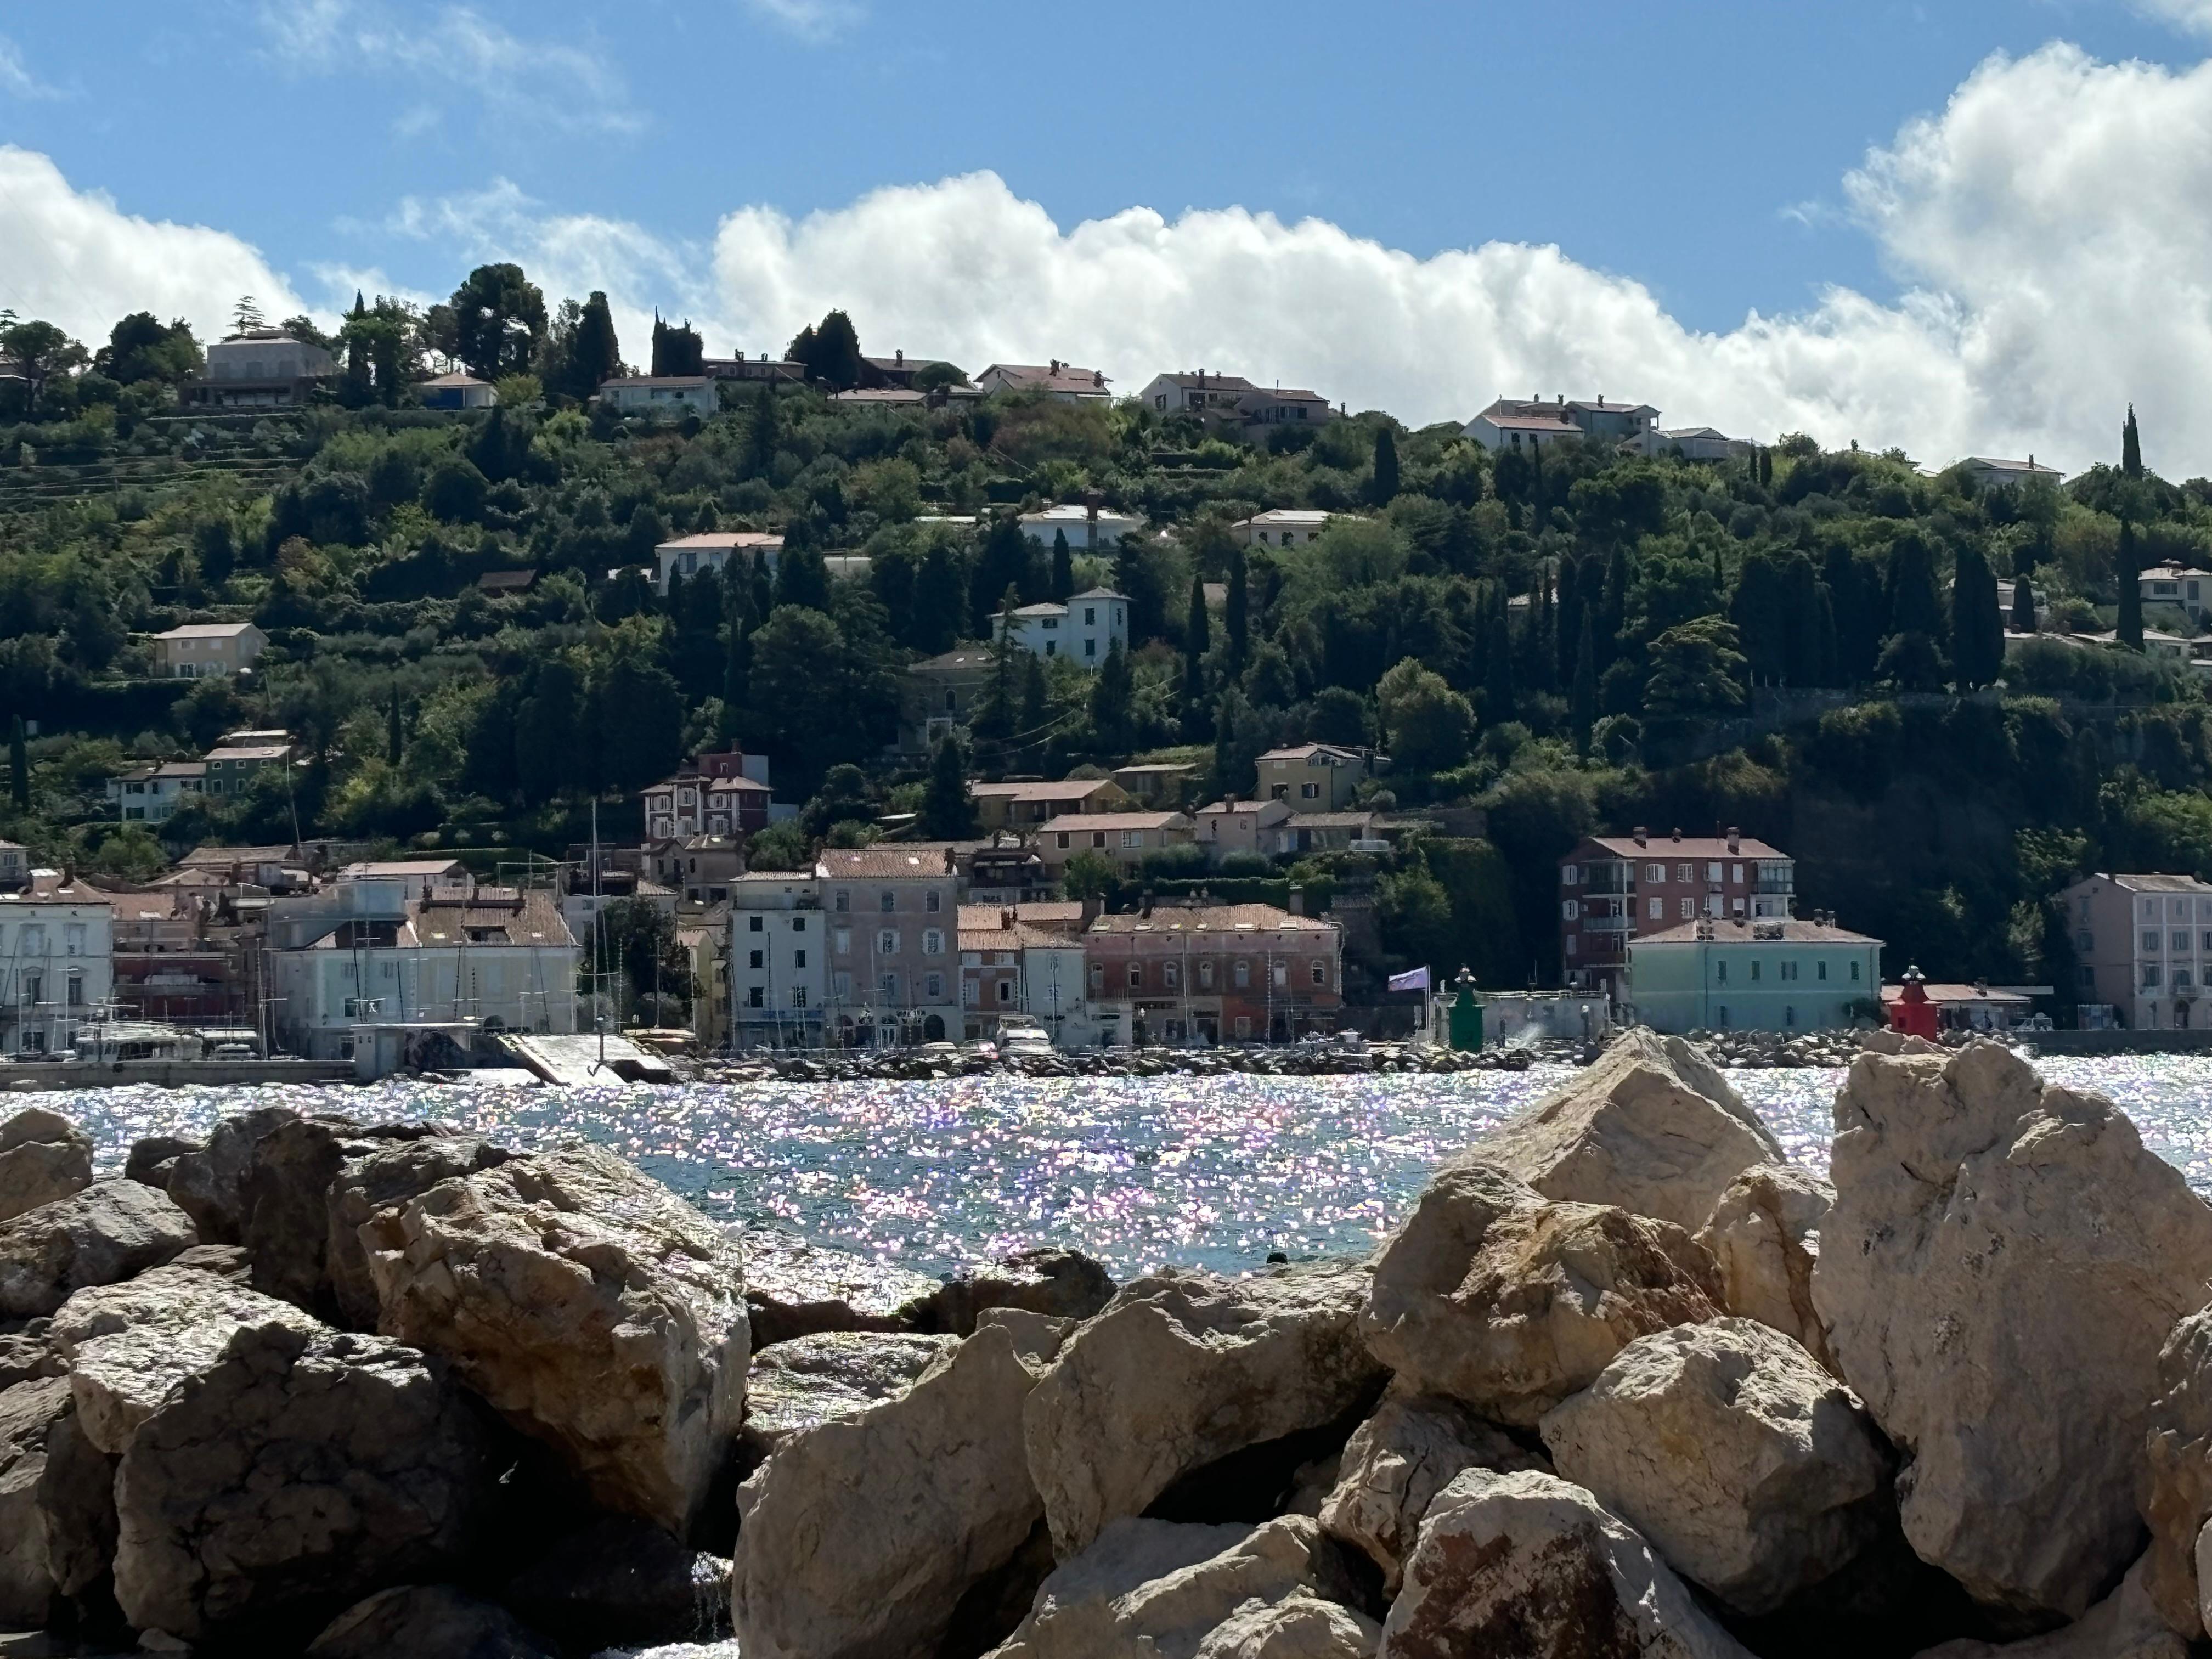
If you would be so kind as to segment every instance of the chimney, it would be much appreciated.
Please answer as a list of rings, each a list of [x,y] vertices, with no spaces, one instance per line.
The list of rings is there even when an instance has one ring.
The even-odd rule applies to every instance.
[[[1682,840],[1681,830],[1678,825],[1672,830],[1672,842],[1679,844]]]
[[[1288,889],[1287,907],[1290,915],[1303,917],[1305,914],[1305,896],[1304,886],[1293,883]]]
[[[1638,825],[1634,827],[1632,836],[1638,848],[1647,845],[1647,826]]]
[[[1015,926],[1016,912],[1012,908],[1002,908],[1000,911],[1000,930],[1010,930]]]
[[[903,367],[903,353],[902,349],[897,349],[895,353],[895,362],[899,367]]]
[[[1726,836],[1728,849],[1731,856],[1741,853],[1741,839],[1739,827],[1730,826],[1727,829]]]

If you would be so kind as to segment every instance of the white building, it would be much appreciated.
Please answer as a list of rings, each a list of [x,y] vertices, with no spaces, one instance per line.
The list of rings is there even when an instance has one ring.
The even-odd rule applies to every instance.
[[[1732,438],[1711,427],[1661,429],[1657,453],[1666,455],[1679,453],[1682,459],[1692,461],[1717,462],[1749,459],[1756,447],[1750,441]]]
[[[580,952],[550,890],[453,885],[422,888],[409,877],[378,876],[337,882],[319,895],[273,902],[269,913],[268,970],[279,1041],[294,1053],[324,1060],[352,1060],[360,1027],[420,1023],[469,1023],[483,1029],[568,1034],[578,1030],[577,973]]]
[[[2183,610],[2192,623],[2202,628],[2212,606],[2212,572],[2170,562],[2145,569],[2139,577],[2139,595],[2143,605],[2163,605]],[[2008,605],[2009,595],[2002,591],[2009,585],[2000,583],[2000,607]]]
[[[2059,470],[2039,464],[2032,454],[2025,461],[1971,456],[1957,464],[1960,471],[1984,487],[2009,488],[2039,480],[2056,488],[2064,483],[2065,475]]]
[[[1051,548],[1059,535],[1064,534],[1073,552],[1103,551],[1115,548],[1123,538],[1138,532],[1141,520],[1093,505],[1065,503],[1019,516],[1018,524],[1024,535],[1042,547]]]
[[[1019,607],[993,617],[994,640],[1012,633],[1017,645],[1036,655],[1049,658],[1065,656],[1087,667],[1097,668],[1117,642],[1126,650],[1128,638],[1128,599],[1104,587],[1078,593],[1066,605],[1049,602]]]
[[[1335,412],[1322,395],[1307,388],[1262,387],[1241,376],[1218,374],[1201,370],[1158,374],[1138,395],[1139,401],[1158,414],[1194,416],[1213,424],[1238,423],[1248,430],[1297,423],[1322,424],[1336,417]]]
[[[120,821],[156,823],[166,822],[183,802],[199,798],[204,789],[207,769],[204,761],[177,761],[142,767],[106,781],[106,793]]]
[[[1466,424],[1462,434],[1493,453],[1511,448],[1536,448],[1571,439],[1594,447],[1604,447],[1647,455],[1664,453],[1665,445],[1657,427],[1660,412],[1651,406],[1609,401],[1601,396],[1593,400],[1567,400],[1563,396],[1552,400],[1499,398]]]
[[[1243,546],[1263,545],[1289,547],[1313,543],[1337,514],[1321,510],[1276,508],[1266,511],[1234,523],[1229,529],[1232,538]]]
[[[0,896],[0,1050],[12,1055],[58,1052],[71,1047],[77,1027],[113,994],[114,901],[111,896],[63,872],[37,868],[20,891]]]
[[[709,532],[678,538],[656,546],[657,590],[665,597],[672,576],[680,574],[687,580],[706,569],[721,570],[735,557],[744,555],[741,565],[757,557],[773,576],[785,543],[781,536],[760,532]]]
[[[2212,974],[2212,884],[2189,875],[2155,873],[2096,873],[2060,891],[2055,901],[2065,918],[2075,965],[2075,984],[2058,988],[2061,1000],[2112,1010],[2123,1025],[2136,1030],[2185,1029],[2207,1025],[2208,974]]]
[[[738,876],[730,884],[729,988],[733,1047],[821,1047],[830,984],[827,936],[822,907],[822,883],[811,872],[756,872]]]
[[[602,383],[594,398],[621,413],[676,416],[688,414],[711,415],[719,411],[719,394],[714,380],[704,376],[629,377],[611,379]]]
[[[172,678],[201,678],[232,674],[249,668],[269,643],[265,634],[252,623],[184,624],[153,636],[161,653],[163,676]]]

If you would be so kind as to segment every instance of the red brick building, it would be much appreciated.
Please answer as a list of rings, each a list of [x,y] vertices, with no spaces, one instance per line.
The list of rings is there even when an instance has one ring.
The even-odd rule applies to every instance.
[[[1310,1033],[1334,1030],[1342,1005],[1340,930],[1334,921],[1304,915],[1295,891],[1290,911],[1267,905],[1152,905],[1139,912],[1098,916],[1085,933],[1088,1000],[1129,1042],[1290,1042]]]
[[[1568,987],[1620,995],[1629,940],[1698,920],[1789,919],[1794,904],[1794,860],[1778,849],[1731,829],[1722,836],[1684,837],[1679,829],[1662,838],[1638,826],[1627,836],[1588,836],[1560,861],[1559,920],[1563,975]]]

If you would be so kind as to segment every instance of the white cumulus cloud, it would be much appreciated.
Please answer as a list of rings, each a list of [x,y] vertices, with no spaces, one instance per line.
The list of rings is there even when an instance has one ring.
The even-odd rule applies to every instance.
[[[114,321],[129,313],[145,309],[165,319],[185,317],[204,341],[226,332],[235,299],[251,294],[270,318],[295,314],[306,308],[289,281],[245,240],[221,230],[151,220],[125,213],[102,193],[75,191],[48,157],[9,145],[0,148],[0,307],[53,321],[88,343],[103,343]]]

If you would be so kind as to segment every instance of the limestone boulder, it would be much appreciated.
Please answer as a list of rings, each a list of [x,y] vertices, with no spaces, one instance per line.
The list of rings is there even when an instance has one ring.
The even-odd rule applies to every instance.
[[[1813,1296],[1841,1374],[1907,1461],[1897,1484],[1903,1529],[1914,1551],[1994,1610],[2042,1622],[2079,1618],[2141,1549],[2136,1492],[2164,1340],[2177,1322],[2212,1297],[2212,1209],[2190,1192],[2179,1171],[2145,1150],[2131,1123],[2106,1100],[2043,1085],[2028,1066],[1999,1045],[1981,1042],[1949,1055],[1861,1056],[1838,1097],[1832,1170],[1838,1198],[1825,1222]]]
[[[100,1581],[113,1555],[116,1527],[111,1465],[86,1443],[77,1427],[67,1379],[46,1376],[0,1390],[0,1626],[44,1626],[66,1618],[72,1601]]]
[[[368,1127],[346,1116],[309,1113],[277,1123],[253,1143],[239,1186],[240,1242],[250,1255],[254,1287],[328,1321],[340,1317],[327,1267],[331,1227],[331,1188],[349,1166],[389,1146],[441,1138],[427,1125],[389,1125]]]
[[[1627,1032],[1559,1091],[1521,1111],[1480,1139],[1470,1152],[1553,1200],[1613,1206],[1695,1231],[1704,1224],[1728,1185],[1749,1167],[1786,1162],[1781,1146],[1713,1066],[1682,1040],[1638,1028]]]
[[[992,1659],[1117,1659],[1139,1655],[1176,1659],[1362,1659],[1375,1653],[1380,1627],[1351,1604],[1352,1591],[1329,1544],[1310,1517],[1285,1516],[1256,1528],[1184,1524],[1130,1517],[1115,1519],[1082,1552],[1056,1568],[1040,1588],[1030,1613]]]
[[[743,1258],[754,1346],[758,1350],[799,1337],[831,1332],[902,1332],[914,1330],[944,1286],[939,1281],[903,1267],[818,1244],[778,1228],[749,1228],[734,1235]]]
[[[1232,1280],[1207,1273],[1177,1271],[1139,1279],[1124,1287],[1101,1314],[1078,1328],[1027,1402],[1023,1427],[1030,1470],[1042,1497],[1056,1554],[1063,1559],[1087,1545],[1109,1520],[1141,1514],[1177,1480],[1228,1455],[1331,1425],[1373,1399],[1385,1379],[1360,1340],[1358,1320],[1369,1288],[1364,1270],[1301,1266]]]
[[[1009,1255],[993,1266],[963,1273],[941,1285],[918,1312],[921,1329],[963,1336],[973,1332],[980,1316],[987,1310],[1008,1307],[1054,1318],[1085,1320],[1101,1311],[1115,1294],[1115,1284],[1103,1265],[1080,1251],[1050,1246]]]
[[[1551,1659],[1750,1659],[1749,1653],[1697,1603],[1687,1589],[1644,1539],[1579,1486],[1540,1473],[1498,1474],[1473,1469],[1455,1479],[1436,1499],[1424,1522],[1382,1635],[1380,1659],[1437,1659],[1437,1656],[1537,1656]]]
[[[2212,1521],[2212,1307],[2185,1316],[2173,1328],[2159,1357],[2160,1390],[2149,1413],[2143,1469],[2139,1477],[2139,1506],[2152,1538],[2139,1568],[2145,1590],[2171,1630],[2194,1639],[2212,1626],[2207,1615],[2207,1581],[2200,1576],[2199,1559],[2212,1556],[2206,1525]]]
[[[1773,1613],[1798,1594],[1848,1569],[1893,1529],[1892,1457],[1856,1400],[1797,1343],[1756,1321],[1732,1318],[1653,1334],[1625,1347],[1590,1387],[1547,1414],[1541,1431],[1559,1475],[1583,1487],[1656,1547],[1668,1565],[1747,1617]]]
[[[182,1136],[156,1135],[135,1139],[128,1152],[123,1172],[125,1177],[167,1192],[179,1158],[203,1150],[204,1141]]]
[[[1714,1260],[1721,1281],[1723,1304],[1730,1314],[1755,1320],[1796,1340],[1825,1365],[1832,1366],[1824,1329],[1812,1301],[1812,1273],[1818,1258],[1820,1229],[1835,1199],[1831,1183],[1811,1172],[1785,1164],[1764,1164],[1746,1170],[1726,1188],[1697,1237]]]
[[[7,1327],[0,1327],[0,1391],[23,1381],[65,1374],[65,1363],[55,1353],[49,1334],[51,1320],[41,1318],[9,1322]]]
[[[1431,1181],[1378,1255],[1363,1331],[1370,1351],[1411,1390],[1458,1398],[1486,1419],[1531,1429],[1552,1407],[1589,1384],[1626,1343],[1653,1332],[1721,1316],[1721,1287],[1711,1258],[1686,1231],[1670,1223],[1610,1206],[1547,1201],[1507,1172],[1476,1158],[1449,1163]]]
[[[1345,1445],[1335,1484],[1318,1509],[1322,1531],[1366,1556],[1382,1571],[1383,1595],[1395,1596],[1422,1518],[1438,1492],[1469,1468],[1505,1472],[1536,1469],[1550,1472],[1548,1460],[1449,1398],[1409,1395],[1394,1387]]]
[[[306,1648],[307,1659],[556,1659],[557,1650],[501,1606],[470,1595],[447,1584],[401,1586],[376,1592],[337,1616]]]
[[[203,1243],[234,1244],[242,1243],[248,1206],[244,1188],[256,1145],[273,1129],[299,1115],[290,1106],[266,1106],[225,1118],[218,1123],[204,1145],[176,1156],[168,1177],[167,1194],[191,1218]]]
[[[220,1276],[171,1263],[120,1283],[79,1290],[52,1317],[49,1338],[67,1369],[80,1426],[99,1451],[120,1456],[137,1430],[179,1382],[215,1364],[239,1328],[275,1322],[311,1334],[322,1329],[318,1322],[291,1305]]]
[[[132,1436],[116,1476],[115,1596],[133,1627],[158,1629],[186,1640],[308,1632],[368,1592],[444,1571],[466,1549],[489,1474],[475,1416],[436,1361],[383,1338],[300,1328],[295,1310],[286,1320],[238,1328],[215,1362],[179,1383]]]
[[[0,1222],[81,1190],[92,1183],[92,1139],[65,1116],[33,1106],[0,1121]]]
[[[2090,1608],[2076,1623],[2024,1640],[1997,1644],[1972,1639],[1954,1640],[1923,1651],[1917,1659],[2187,1659],[2193,1650],[2190,1642],[2170,1629],[2154,1602],[2146,1583],[2146,1565],[2138,1563],[2110,1595]]]
[[[1043,1513],[1024,1455],[1022,1409],[1037,1381],[1006,1327],[989,1324],[944,1355],[906,1391],[848,1419],[827,1421],[787,1439],[738,1489],[740,1522],[732,1568],[731,1602],[736,1639],[747,1659],[920,1659],[936,1652],[964,1597],[1018,1556]]]
[[[960,1342],[957,1337],[896,1333],[830,1332],[792,1339],[765,1348],[753,1357],[747,1379],[745,1417],[740,1439],[746,1463],[755,1467],[789,1438],[827,1421],[847,1419],[904,1392],[939,1358]]]
[[[741,1263],[725,1231],[609,1151],[580,1145],[513,1160],[442,1182],[402,1206],[380,1212],[362,1230],[378,1296],[380,1331],[448,1358],[468,1385],[517,1428],[554,1446],[605,1506],[688,1535],[732,1448],[741,1419],[749,1342]]]
[[[331,1304],[332,1322],[349,1329],[374,1330],[378,1316],[377,1291],[362,1231],[378,1214],[404,1206],[443,1181],[465,1176],[507,1163],[513,1154],[483,1139],[439,1134],[381,1142],[363,1155],[343,1161],[325,1191],[325,1238],[321,1254]]]
[[[164,1194],[134,1182],[118,1178],[96,1182],[79,1192],[0,1223],[0,1318],[24,1318],[52,1314],[73,1292],[85,1286],[113,1283],[167,1261],[196,1242],[191,1223],[185,1212]]]

